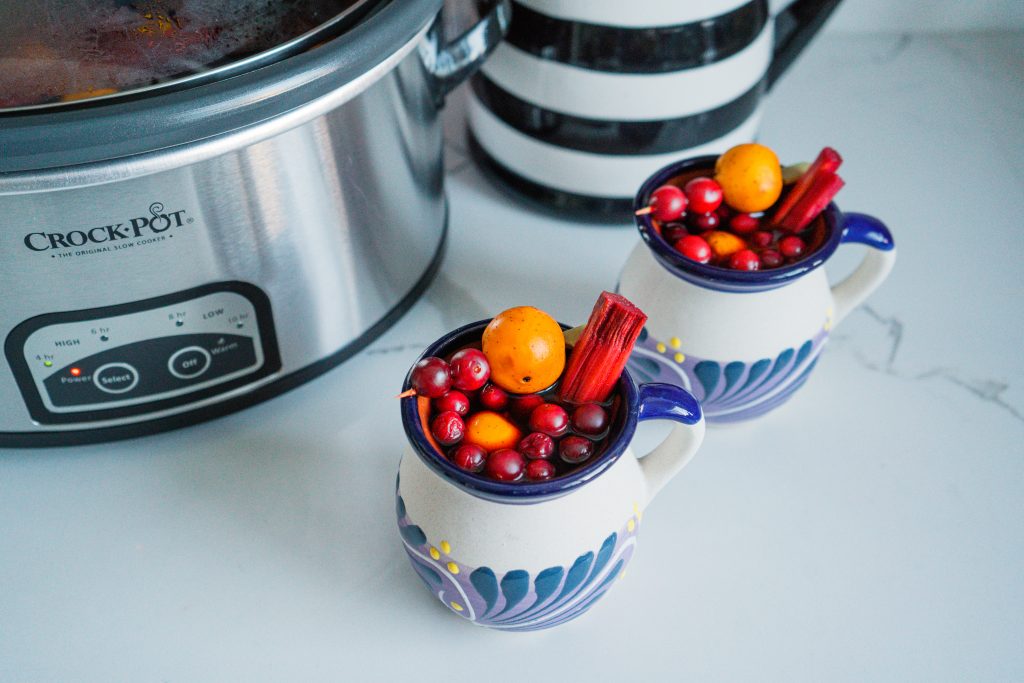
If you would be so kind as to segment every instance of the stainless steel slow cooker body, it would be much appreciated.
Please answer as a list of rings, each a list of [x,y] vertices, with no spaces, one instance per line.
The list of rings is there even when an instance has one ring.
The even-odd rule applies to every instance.
[[[349,32],[309,52],[222,81],[136,99],[0,117],[0,337],[4,344],[0,376],[0,445],[56,445],[121,438],[186,425],[230,412],[280,393],[338,364],[382,332],[414,302],[438,268],[443,252],[447,215],[443,186],[442,142],[438,111],[445,93],[470,73],[501,36],[508,22],[508,0],[497,2],[480,24],[449,46],[442,41],[439,17],[442,0],[387,1]]]

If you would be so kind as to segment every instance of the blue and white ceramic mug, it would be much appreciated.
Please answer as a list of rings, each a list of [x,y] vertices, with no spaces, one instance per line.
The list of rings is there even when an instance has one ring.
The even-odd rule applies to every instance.
[[[777,269],[749,272],[700,264],[681,255],[655,231],[648,215],[636,217],[642,240],[627,260],[620,278],[619,291],[649,314],[648,322],[629,361],[630,372],[643,381],[672,382],[692,392],[700,401],[708,423],[742,421],[762,415],[785,402],[807,380],[832,329],[886,280],[896,260],[895,244],[888,228],[880,220],[860,213],[843,213],[833,202],[811,226],[808,258]],[[662,169],[645,182],[636,196],[635,208],[643,208],[656,188],[681,175],[703,173],[713,168],[717,157],[712,155],[679,162]],[[830,288],[823,266],[842,243],[868,245],[864,260],[848,278]]]
[[[770,16],[768,0],[514,0],[510,34],[473,80],[469,108],[470,139],[478,160],[521,194],[556,209],[621,216],[631,203],[635,189],[651,172],[675,159],[722,151],[756,137],[765,93],[810,40],[841,0],[797,0],[774,18]]]
[[[632,557],[644,510],[656,493],[689,462],[701,444],[705,430],[700,406],[690,394],[674,385],[648,384],[637,386],[627,370],[618,382],[620,400],[613,416],[612,435],[604,451],[592,461],[569,474],[545,482],[503,483],[461,470],[429,443],[426,425],[427,399],[403,398],[400,413],[409,444],[400,464],[396,495],[398,528],[412,565],[429,591],[451,612],[474,624],[510,631],[534,630],[555,626],[581,615],[615,583]],[[673,420],[676,424],[664,442],[641,459],[629,447],[638,422],[653,419]],[[489,321],[482,321],[451,332],[428,348],[422,356],[445,356],[479,339]]]

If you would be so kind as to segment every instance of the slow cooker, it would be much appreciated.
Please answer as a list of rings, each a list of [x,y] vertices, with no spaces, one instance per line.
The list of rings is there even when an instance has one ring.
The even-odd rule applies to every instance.
[[[142,435],[223,415],[292,388],[343,361],[385,330],[414,302],[436,272],[443,253],[447,222],[439,109],[447,92],[470,74],[504,34],[510,11],[508,0],[480,3],[482,19],[466,33],[447,43],[441,20],[442,0],[298,0],[276,3],[250,1],[36,0],[4,4],[0,12],[0,295],[0,445],[61,445]]]

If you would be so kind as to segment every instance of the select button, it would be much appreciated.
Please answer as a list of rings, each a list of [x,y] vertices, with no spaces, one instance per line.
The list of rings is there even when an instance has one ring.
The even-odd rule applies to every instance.
[[[139,380],[138,371],[132,366],[125,363],[117,362],[105,364],[93,372],[93,381],[97,388],[106,393],[113,394],[124,394],[135,388]]]
[[[198,346],[191,346],[179,350],[172,355],[168,362],[168,368],[171,374],[180,379],[191,379],[202,375],[209,369],[211,362],[211,354],[205,349]]]

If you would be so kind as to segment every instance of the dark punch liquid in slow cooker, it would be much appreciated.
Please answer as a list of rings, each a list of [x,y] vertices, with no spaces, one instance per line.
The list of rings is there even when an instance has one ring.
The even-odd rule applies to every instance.
[[[266,51],[312,31],[362,1],[358,0],[173,0],[154,2],[143,0],[0,0],[0,109],[72,101],[134,90],[209,70]]]

